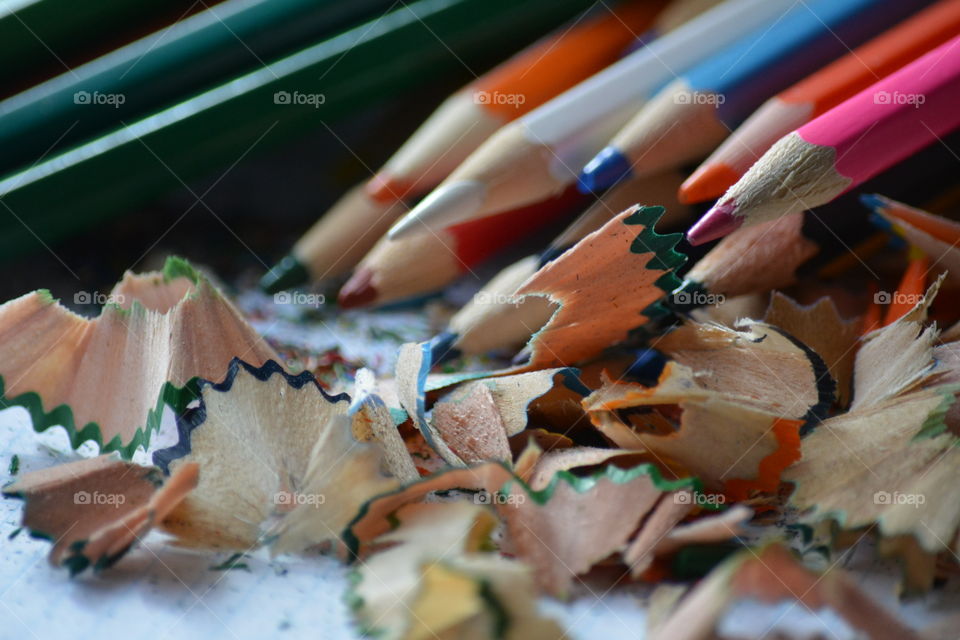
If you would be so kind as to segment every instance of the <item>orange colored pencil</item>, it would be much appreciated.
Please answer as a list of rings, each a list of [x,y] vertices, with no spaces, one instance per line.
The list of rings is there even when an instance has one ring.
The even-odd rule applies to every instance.
[[[824,204],[893,166],[960,127],[960,38],[959,34],[777,141],[722,197],[686,234],[691,245],[698,245],[724,236],[741,226],[755,224]]]
[[[882,315],[883,309],[878,301],[877,294],[879,290],[876,284],[870,283],[870,292],[871,296],[865,313],[862,318],[860,331],[861,335],[865,335],[876,329],[881,327]]]
[[[861,201],[876,212],[888,218],[893,218],[894,222],[898,220],[924,232],[941,241],[954,245],[960,244],[960,222],[954,221],[879,195],[873,194],[866,194],[861,197]]]
[[[922,297],[927,287],[927,275],[930,268],[930,260],[926,255],[916,250],[911,257],[910,261],[894,294],[891,299],[885,315],[883,325],[888,326],[910,311]]]
[[[616,61],[632,41],[653,24],[654,18],[666,3],[662,0],[636,0],[619,5],[612,10],[604,9],[583,19],[572,27],[547,36],[468,85],[447,99],[368,183],[368,193],[378,202],[391,202],[412,195],[420,195],[436,186],[482,142],[503,125],[523,115]]]
[[[698,202],[718,197],[737,181],[766,150],[782,137],[948,40],[960,31],[960,0],[942,0],[932,5],[770,99],[736,130],[681,186],[680,200],[687,203]]]
[[[667,0],[630,0],[611,9],[604,7],[538,41],[449,97],[417,130],[366,184],[349,192],[295,244],[290,254],[265,275],[260,286],[271,293],[312,281],[335,279],[348,273],[374,245],[383,231],[406,211],[399,200],[419,196],[436,186],[464,159],[502,125],[516,119],[616,61],[637,36],[652,26],[654,31],[661,30],[654,20]],[[703,2],[703,10],[711,4]]]
[[[861,196],[861,201],[880,218],[890,225],[892,231],[903,238],[910,245],[912,254],[923,254],[929,257],[931,276],[945,273],[948,284],[955,287],[960,283],[960,229],[960,223],[876,194],[866,194]],[[914,299],[905,301],[915,303],[919,298],[915,295]],[[940,312],[946,311],[941,303]],[[916,294],[916,291],[911,290],[909,294]]]

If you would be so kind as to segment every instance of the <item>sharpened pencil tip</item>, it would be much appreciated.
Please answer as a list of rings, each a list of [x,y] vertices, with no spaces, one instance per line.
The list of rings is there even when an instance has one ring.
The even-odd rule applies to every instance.
[[[367,183],[365,189],[369,198],[380,204],[391,204],[400,201],[408,195],[413,186],[388,174],[384,173],[377,173]]]
[[[578,179],[578,190],[584,194],[594,193],[608,188],[628,177],[632,174],[631,164],[628,158],[615,147],[607,146],[586,164]]]
[[[532,356],[532,349],[528,344],[515,355],[514,356],[511,361],[511,365],[518,366],[525,364],[529,361]]]
[[[884,208],[886,203],[884,198],[878,194],[861,194],[859,198],[861,203],[869,209],[876,211]]]
[[[459,356],[461,352],[453,346],[459,338],[459,334],[451,331],[443,331],[435,336],[429,341],[429,345],[431,352],[431,360],[434,365]]]
[[[412,212],[407,214],[389,229],[386,237],[390,240],[397,240],[411,233],[415,227],[420,225],[417,219]]]
[[[304,284],[310,281],[310,275],[305,266],[293,256],[288,255],[263,275],[259,283],[261,290],[268,294],[275,294],[293,287]]]
[[[739,228],[743,222],[733,214],[736,209],[736,202],[722,202],[715,205],[687,232],[687,240],[692,246],[697,246],[725,236]]]
[[[396,240],[408,235],[429,230],[437,231],[471,219],[483,203],[486,193],[485,185],[469,179],[441,185],[428,195],[411,211],[394,225],[388,233],[389,239]]]
[[[372,282],[373,276],[373,272],[369,269],[361,267],[356,271],[344,285],[339,292],[338,297],[338,303],[341,308],[348,309],[366,306],[374,302],[378,296],[378,292]]]
[[[713,163],[706,165],[702,165],[682,184],[678,193],[678,198],[682,204],[690,204],[697,203],[720,197],[726,192],[728,188],[737,182],[740,177],[730,166],[724,163]]]

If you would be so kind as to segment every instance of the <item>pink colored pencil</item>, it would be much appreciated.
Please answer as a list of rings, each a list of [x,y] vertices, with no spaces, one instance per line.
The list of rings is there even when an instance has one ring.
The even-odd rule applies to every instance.
[[[959,35],[779,140],[757,162],[688,232],[688,240],[695,246],[723,236],[742,226],[756,224],[824,204],[902,160],[960,126],[960,37]]]

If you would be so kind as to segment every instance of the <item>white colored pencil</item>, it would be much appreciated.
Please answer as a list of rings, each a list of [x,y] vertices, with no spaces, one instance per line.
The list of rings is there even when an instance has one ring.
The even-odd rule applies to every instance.
[[[437,230],[463,221],[491,215],[545,199],[561,192],[576,180],[580,166],[603,146],[603,132],[621,127],[647,98],[682,71],[755,29],[774,21],[794,4],[792,0],[728,0],[680,26],[500,130],[490,138],[391,230],[390,237],[395,238],[429,228]]]

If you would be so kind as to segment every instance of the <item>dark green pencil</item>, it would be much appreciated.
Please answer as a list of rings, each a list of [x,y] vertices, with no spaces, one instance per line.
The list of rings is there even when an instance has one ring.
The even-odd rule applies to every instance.
[[[250,150],[258,151],[402,90],[437,80],[437,76],[490,57],[493,50],[500,59],[591,4],[585,0],[422,0],[220,86],[0,181],[0,256],[7,258],[40,248],[125,210],[147,203],[160,194],[235,161]]]
[[[21,93],[0,102],[0,175],[22,168],[111,129],[151,113],[299,49],[388,9],[395,2],[388,0],[228,0]]]
[[[0,96],[10,95],[42,80],[59,74],[97,55],[97,51],[106,51],[156,30],[162,25],[176,20],[189,12],[196,2],[192,0],[12,0],[0,4]]]

